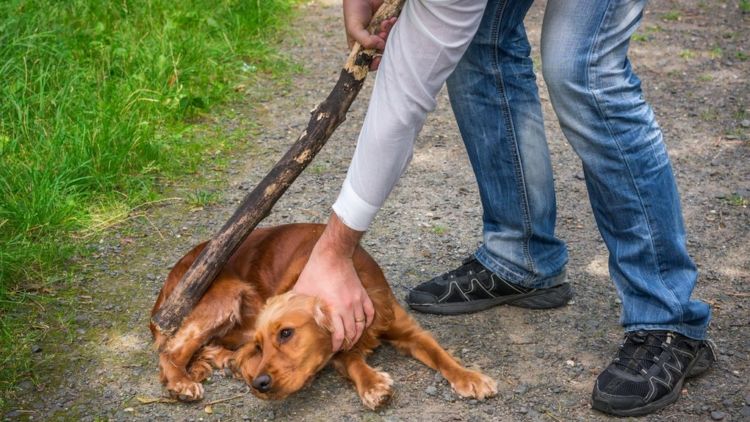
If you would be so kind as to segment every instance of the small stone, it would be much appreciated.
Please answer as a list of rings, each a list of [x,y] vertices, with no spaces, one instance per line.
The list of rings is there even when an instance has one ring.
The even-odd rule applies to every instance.
[[[514,391],[514,393],[521,395],[525,394],[528,390],[528,386],[529,385],[521,383],[523,384],[519,384],[517,388]]]
[[[129,407],[122,410],[125,412],[130,413],[131,413],[135,411],[135,409],[131,407]]]
[[[744,128],[750,128],[750,120],[745,119],[740,122],[740,126],[742,126]]]
[[[571,366],[571,367],[575,366],[575,361],[571,360],[567,360],[566,363],[567,366]]]
[[[701,406],[701,410],[703,411],[707,411],[711,408],[709,406],[704,404],[704,405]]]
[[[434,376],[434,382],[437,383],[441,383],[444,379],[444,378],[441,373],[437,372],[436,372]]]
[[[435,396],[437,393],[438,392],[436,387],[431,385],[425,389],[425,393],[431,396]]]
[[[529,413],[528,412],[528,408],[524,406],[523,406],[519,408],[518,413],[525,414]]]
[[[726,417],[726,413],[721,411],[712,411],[710,414],[711,418],[716,421],[718,421],[722,420]]]
[[[584,174],[583,172],[579,172],[575,174],[574,177],[579,180],[584,180],[585,178]]]
[[[443,400],[450,402],[452,402],[455,400],[453,396],[450,392],[446,391],[445,391],[442,396]]]
[[[474,399],[470,400],[469,399],[469,404],[472,405],[476,405],[478,402],[478,400]]]
[[[746,404],[750,405],[750,394],[747,394],[744,398]]]
[[[750,418],[750,405],[746,405],[741,409],[740,413],[743,417],[747,417]]]
[[[42,352],[42,350],[41,346],[37,345],[32,345],[31,348],[32,353],[38,353]]]
[[[733,400],[729,399],[726,399],[722,402],[725,407],[732,407],[734,405]]]

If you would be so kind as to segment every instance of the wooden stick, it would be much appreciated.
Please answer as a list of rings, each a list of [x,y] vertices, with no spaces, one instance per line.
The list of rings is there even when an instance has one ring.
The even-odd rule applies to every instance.
[[[365,50],[356,43],[349,56],[336,84],[326,100],[313,111],[307,127],[288,151],[255,188],[244,199],[232,216],[207,245],[151,320],[158,330],[167,335],[172,335],[202,296],[213,280],[240,244],[269,212],[281,196],[321,149],[334,131],[344,120],[350,107],[363,85],[375,54],[374,50]],[[378,10],[370,25],[370,32],[378,32],[382,21],[399,15],[405,0],[386,0]]]

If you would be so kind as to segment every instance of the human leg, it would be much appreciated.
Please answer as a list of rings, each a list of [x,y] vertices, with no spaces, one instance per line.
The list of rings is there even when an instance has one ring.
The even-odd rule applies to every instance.
[[[704,339],[711,312],[706,304],[690,298],[698,271],[687,253],[678,193],[660,129],[640,88],[640,81],[631,68],[627,55],[629,40],[641,19],[646,0],[549,0],[545,14],[542,42],[543,72],[554,108],[566,137],[582,159],[587,188],[597,224],[610,253],[609,268],[623,304],[621,322],[627,333],[615,359],[598,377],[593,391],[593,408],[622,416],[636,416],[653,412],[677,400],[685,378],[703,373],[716,359],[712,343]]]
[[[567,260],[565,244],[554,235],[555,219],[555,198],[550,159],[544,132],[542,113],[530,54],[531,50],[522,21],[533,1],[489,1],[478,31],[448,82],[451,104],[477,180],[483,208],[483,244],[475,255],[484,266],[510,282],[536,288],[548,287],[561,283],[555,276],[561,273]]]
[[[542,113],[523,19],[532,1],[495,0],[488,3],[478,30],[448,82],[451,103],[478,183],[483,209],[483,244],[474,255],[458,268],[421,284],[410,291],[407,301],[413,309],[428,313],[453,314],[479,311],[502,304],[533,308],[547,308],[563,306],[572,296],[572,290],[566,280],[564,269],[567,258],[566,245],[554,235],[555,217],[555,197],[550,160],[544,132]]]
[[[697,270],[686,250],[685,232],[676,185],[660,130],[651,108],[643,97],[638,77],[633,71],[627,57],[628,41],[640,22],[645,1],[549,0],[545,16],[542,41],[543,70],[552,103],[566,137],[583,161],[584,174],[597,224],[610,253],[610,273],[623,301],[622,323],[627,331],[658,329],[674,331],[695,339],[703,339],[710,315],[708,304],[690,298],[697,276]]]

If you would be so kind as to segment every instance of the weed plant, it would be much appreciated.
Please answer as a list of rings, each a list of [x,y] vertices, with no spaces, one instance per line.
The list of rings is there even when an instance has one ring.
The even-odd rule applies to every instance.
[[[196,170],[212,140],[196,140],[183,134],[189,118],[228,98],[240,73],[282,73],[286,65],[270,45],[290,16],[292,0],[117,0],[9,0],[0,2],[0,350],[0,396],[28,371],[34,330],[23,317],[60,281],[67,259],[82,245],[78,237],[95,223],[98,214],[114,209],[132,208],[158,196],[158,181]]]

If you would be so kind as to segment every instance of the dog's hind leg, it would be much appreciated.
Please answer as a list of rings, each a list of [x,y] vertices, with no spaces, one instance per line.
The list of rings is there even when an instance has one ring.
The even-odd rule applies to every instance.
[[[440,372],[450,383],[452,387],[460,396],[481,399],[494,396],[497,392],[497,384],[494,380],[479,372],[465,368],[452,356],[439,345],[430,333],[421,328],[415,320],[400,306],[394,303],[394,316],[393,321],[382,337],[387,340],[398,349],[412,356],[426,365]]]
[[[362,401],[365,406],[373,410],[386,403],[392,397],[392,391],[391,387],[393,382],[391,378],[387,373],[375,370],[366,363],[362,354],[355,352],[346,351],[336,354],[332,361],[335,368],[344,376],[353,382]]]

